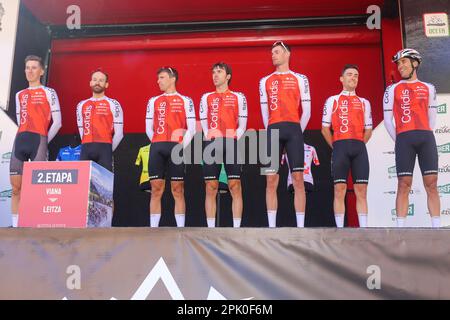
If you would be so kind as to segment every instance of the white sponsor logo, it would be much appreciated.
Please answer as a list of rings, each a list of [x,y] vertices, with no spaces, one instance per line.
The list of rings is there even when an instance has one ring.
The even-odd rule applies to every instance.
[[[166,108],[167,103],[164,101],[165,102],[161,102],[157,108],[158,114],[157,118],[158,122],[157,132],[158,134],[162,134],[165,132]]]
[[[24,94],[21,99],[20,104],[21,109],[19,110],[21,111],[20,124],[22,124],[26,123],[27,117],[27,109],[29,96],[28,94]]]
[[[217,129],[218,125],[218,115],[219,103],[220,99],[218,98],[214,98],[211,105],[211,121],[210,125],[211,129]]]
[[[92,106],[90,105],[88,105],[85,110],[84,113],[84,117],[83,126],[84,128],[83,135],[86,135],[85,136],[90,134],[91,122],[92,110]]]
[[[270,102],[270,110],[274,111],[277,110],[278,106],[278,93],[279,89],[278,84],[279,84],[278,80],[274,80],[271,85],[270,90],[270,96],[269,94]]]
[[[339,112],[339,117],[341,121],[340,130],[341,133],[345,133],[348,132],[348,126],[349,122],[348,117],[348,100],[343,100],[341,105],[339,106],[340,114]]]
[[[410,90],[406,89],[404,89],[403,91],[402,89],[401,102],[402,115],[401,119],[402,123],[409,123],[411,120],[411,104],[410,106],[411,101],[410,94]]]
[[[145,300],[152,291],[159,280],[161,280],[167,291],[173,300],[186,300],[163,258],[161,257],[156,264],[148,274],[131,298],[131,300]],[[218,290],[211,286],[208,293],[207,300],[228,300]],[[75,275],[78,283],[77,289],[81,288],[81,269],[75,269],[76,273],[74,270],[67,271],[72,277],[68,277],[67,282],[69,283],[73,283],[73,276]],[[254,297],[249,297],[241,300],[249,300],[254,299]],[[68,285],[67,287],[72,290],[73,285]],[[62,300],[67,300],[67,297],[63,297]],[[111,300],[117,300],[116,298],[112,297]]]

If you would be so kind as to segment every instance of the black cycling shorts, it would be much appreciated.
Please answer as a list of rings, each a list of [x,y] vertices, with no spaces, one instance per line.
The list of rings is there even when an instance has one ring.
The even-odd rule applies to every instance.
[[[423,176],[433,174],[438,174],[438,155],[435,137],[432,131],[422,130],[413,130],[398,134],[396,138],[395,147],[395,155],[397,175],[398,177],[405,176],[413,176],[413,173],[415,164],[416,156],[418,157],[420,170]]]
[[[279,164],[277,169],[274,163],[280,163],[283,150],[285,149],[288,157],[289,167],[291,172],[296,172],[298,171],[303,172],[304,168],[304,139],[300,124],[293,122],[280,122],[269,125],[267,129],[267,155],[271,158],[270,163],[262,166],[265,170],[266,174],[277,174],[279,169]],[[277,160],[274,154],[272,158],[271,144],[274,129],[279,131],[278,156]]]
[[[332,174],[334,183],[346,183],[350,168],[354,184],[367,184],[369,176],[369,164],[368,155],[365,143],[363,141],[352,139],[344,139],[333,142],[332,161]]]
[[[172,151],[175,146],[182,146],[178,143],[174,142],[154,142],[150,149],[148,171],[150,181],[157,179],[164,179],[166,175],[165,174],[168,168],[168,175],[172,181],[184,181],[185,171],[185,165],[182,159],[183,155],[182,151],[175,155],[176,159],[172,159]],[[181,160],[180,164],[178,162]]]
[[[28,160],[35,161],[47,161],[48,157],[48,151],[47,136],[42,136],[36,133],[30,132],[21,132],[16,135],[13,147],[10,164],[10,175],[23,175],[23,163]]]
[[[224,165],[228,180],[235,179],[240,179],[242,170],[242,166],[238,160],[238,153],[237,140],[232,138],[217,138],[210,141],[204,141],[203,148],[203,172],[205,180],[219,180],[222,162]],[[205,156],[212,156],[212,159],[206,159]],[[208,151],[205,154],[205,149]]]
[[[113,171],[112,148],[112,144],[108,143],[99,143],[94,142],[90,143],[83,143],[81,149],[80,160],[90,160],[95,162],[112,172]]]

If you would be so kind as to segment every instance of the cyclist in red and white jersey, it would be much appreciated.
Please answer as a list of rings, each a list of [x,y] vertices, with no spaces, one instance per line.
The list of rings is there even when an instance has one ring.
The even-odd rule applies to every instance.
[[[185,165],[182,158],[184,154],[177,154],[178,147],[182,143],[182,150],[188,146],[195,133],[196,120],[194,107],[192,99],[180,94],[176,90],[176,83],[178,79],[178,72],[174,68],[168,67],[163,67],[158,70],[157,74],[158,78],[157,82],[163,94],[151,98],[148,102],[146,116],[146,133],[150,140],[152,145],[149,157],[149,175],[152,191],[150,205],[150,223],[151,227],[158,227],[161,215],[161,200],[165,187],[165,179],[166,167],[168,164],[168,172],[171,182],[171,189],[175,202],[175,215],[177,227],[185,227],[185,210],[184,185]]]
[[[298,221],[304,221],[305,204],[306,200],[303,177],[304,155],[304,144],[303,133],[311,116],[311,102],[309,84],[307,76],[293,72],[289,68],[289,61],[291,54],[290,46],[281,41],[277,41],[272,46],[272,63],[276,67],[276,71],[260,80],[260,98],[262,117],[264,125],[267,130],[267,146],[268,154],[271,160],[266,169],[266,202],[269,227],[276,227],[276,216],[278,204],[277,197],[277,188],[279,180],[278,170],[282,152],[285,148],[287,154],[295,192],[294,197],[294,205]],[[271,150],[271,137],[277,129],[279,134],[278,150]],[[303,222],[298,225],[303,228]]]
[[[247,117],[247,104],[245,96],[241,93],[232,91],[228,88],[232,75],[232,71],[230,66],[222,62],[218,62],[212,66],[212,79],[217,91],[204,94],[201,99],[200,106],[200,118],[202,127],[206,140],[204,143],[204,151],[211,149],[213,154],[204,154],[203,160],[204,162],[203,168],[206,187],[205,207],[208,227],[215,227],[216,213],[216,198],[219,186],[219,177],[221,169],[221,165],[223,162],[228,179],[228,184],[232,199],[233,225],[236,228],[240,227],[243,207],[242,192],[241,183],[240,179],[242,167],[238,159],[238,141],[244,133],[246,129]],[[209,155],[211,159],[206,159]]]
[[[440,201],[437,188],[438,158],[436,143],[433,131],[436,119],[437,110],[436,91],[434,85],[417,80],[417,70],[422,60],[420,53],[416,50],[407,48],[399,51],[393,58],[393,62],[397,64],[397,68],[403,80],[388,87],[384,96],[384,124],[389,134],[395,142],[395,153],[398,184],[396,203],[397,221],[397,227],[404,227],[409,203],[409,194],[411,187],[416,157],[418,157],[420,167],[427,196],[428,209],[431,216],[432,227],[440,228]]]
[[[30,87],[20,91],[16,95],[16,111],[17,123],[19,127],[14,143],[10,165],[10,180],[12,187],[12,210],[13,227],[17,226],[22,180],[23,166],[24,161],[46,161],[48,154],[48,143],[54,138],[61,127],[61,116],[59,100],[56,93],[53,89],[43,86],[40,79],[44,75],[45,67],[41,58],[37,56],[30,55],[25,58],[25,74]]]
[[[312,164],[319,167],[320,163],[316,149],[312,146],[305,143],[304,146],[304,171],[303,171],[305,190],[307,192],[311,192],[315,190],[314,185],[314,178],[312,174]],[[290,193],[294,193],[292,178],[290,171],[289,170],[287,181],[287,189]],[[281,159],[281,164],[288,163],[288,159],[286,154],[283,154],[282,161]]]
[[[368,211],[367,198],[367,187],[369,175],[369,163],[367,150],[365,145],[372,135],[372,125],[371,106],[368,100],[356,95],[355,91],[358,85],[359,71],[356,65],[348,64],[343,67],[340,79],[344,89],[340,94],[329,97],[326,101],[323,112],[322,123],[322,133],[325,139],[332,149],[332,174],[334,182],[334,210],[336,226],[340,228],[344,226],[345,204],[345,197],[347,189],[347,179],[350,169],[352,173],[358,217],[360,227],[367,227],[367,215]]]
[[[81,148],[80,160],[90,160],[94,161],[110,171],[113,171],[112,158],[112,154],[123,138],[123,112],[121,106],[118,101],[110,98],[105,95],[105,91],[109,86],[109,77],[103,70],[97,69],[92,73],[91,78],[90,85],[92,92],[92,97],[80,102],[76,109],[78,129],[82,143]]]

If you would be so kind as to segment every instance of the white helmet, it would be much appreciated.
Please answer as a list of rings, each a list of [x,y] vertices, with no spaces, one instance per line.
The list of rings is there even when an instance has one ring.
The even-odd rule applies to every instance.
[[[420,64],[422,60],[422,57],[418,51],[414,49],[406,48],[405,49],[399,50],[395,56],[393,56],[392,61],[393,62],[395,63],[396,62],[400,59],[405,57],[408,58],[416,60]]]

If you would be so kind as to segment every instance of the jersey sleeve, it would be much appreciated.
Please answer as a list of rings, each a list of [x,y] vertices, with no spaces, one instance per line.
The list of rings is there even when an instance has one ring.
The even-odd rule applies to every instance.
[[[207,117],[208,111],[207,100],[208,94],[204,94],[201,98],[200,102],[199,111],[199,115],[202,129],[205,137],[207,137],[208,133],[208,121]]]
[[[56,135],[59,130],[62,126],[62,120],[59,100],[56,91],[50,88],[46,88],[45,90],[50,107],[52,120],[52,124],[49,130],[48,131],[48,142],[50,142]]]
[[[237,93],[238,101],[238,108],[239,106],[238,115],[238,127],[236,135],[237,135],[237,139],[240,139],[245,132],[247,124],[248,111],[247,102],[245,95],[241,93]]]
[[[311,116],[311,104],[310,87],[308,78],[304,75],[299,76],[300,96],[301,94],[300,100],[301,98],[302,113],[300,121],[300,124],[303,132],[306,128]]]
[[[150,99],[149,100],[147,104],[146,115],[146,133],[151,143],[152,140],[154,131],[153,130],[153,125],[154,109],[155,97],[154,97]]]
[[[331,127],[332,123],[332,114],[333,108],[335,101],[334,96],[330,97],[326,100],[326,101],[323,108],[322,123],[322,127]]]
[[[434,128],[436,123],[437,111],[438,104],[437,99],[437,95],[436,91],[435,86],[431,84],[427,84],[429,89],[429,105],[428,114],[430,130]]]
[[[265,77],[260,80],[259,86],[260,96],[260,101],[262,120],[265,128],[267,128],[269,119],[268,100],[268,98],[265,86],[266,86],[266,82],[268,77]]]
[[[390,85],[386,90],[384,95],[383,106],[384,124],[389,134],[394,141],[396,140],[396,133],[393,120],[393,116],[394,94],[394,85]]]
[[[372,129],[373,127],[372,117],[371,110],[371,106],[370,102],[366,99],[363,99],[364,109],[364,129]]]
[[[196,129],[196,120],[194,104],[192,99],[187,97],[185,99],[185,108],[186,116],[187,130],[183,138],[183,148],[186,148],[194,137]]]
[[[110,105],[111,111],[113,115],[113,121],[114,133],[112,141],[112,150],[114,151],[117,147],[123,138],[123,129],[124,125],[123,116],[123,112],[122,108],[120,104],[117,100],[111,100]]]
[[[17,124],[19,127],[21,123],[20,122],[20,115],[21,109],[19,98],[19,93],[21,92],[17,92],[15,97],[16,109],[16,116]]]
[[[83,138],[83,122],[82,111],[83,101],[82,101],[77,105],[76,110],[76,116],[78,129],[80,136],[81,141]]]

